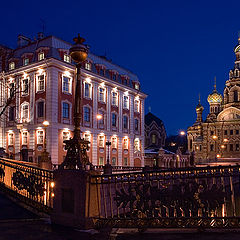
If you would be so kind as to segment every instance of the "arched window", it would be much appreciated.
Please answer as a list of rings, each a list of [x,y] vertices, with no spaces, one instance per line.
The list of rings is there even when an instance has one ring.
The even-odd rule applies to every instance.
[[[152,144],[156,144],[156,134],[152,134],[151,139]]]
[[[234,102],[237,101],[238,101],[238,91],[236,90],[234,90]]]

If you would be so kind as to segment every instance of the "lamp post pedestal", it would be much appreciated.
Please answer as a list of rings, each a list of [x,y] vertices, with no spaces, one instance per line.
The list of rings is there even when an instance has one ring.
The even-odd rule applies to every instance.
[[[107,140],[106,145],[108,148],[107,162],[104,166],[103,168],[104,170],[104,174],[107,175],[111,175],[112,173],[112,167],[110,163],[110,158],[109,160],[110,156],[110,149],[111,143],[112,142],[108,141]]]

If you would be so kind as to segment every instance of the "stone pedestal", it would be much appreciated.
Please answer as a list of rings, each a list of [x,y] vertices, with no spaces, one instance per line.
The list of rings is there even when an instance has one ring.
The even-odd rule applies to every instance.
[[[89,229],[93,228],[94,224],[94,219],[92,218],[99,216],[99,207],[100,199],[98,199],[99,194],[98,192],[99,187],[94,183],[90,183],[91,176],[99,173],[95,171],[89,171],[65,169],[59,169],[54,172],[54,179],[55,185],[54,189],[53,212],[51,216],[51,220],[53,224],[55,224],[82,229]]]

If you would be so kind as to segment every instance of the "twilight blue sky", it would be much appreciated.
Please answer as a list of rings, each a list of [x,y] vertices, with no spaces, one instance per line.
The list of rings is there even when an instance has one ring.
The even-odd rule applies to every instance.
[[[68,1],[43,0],[39,1],[19,1],[14,0],[1,2],[1,26],[0,43],[14,47],[16,43],[17,37],[20,33],[33,38],[41,29],[41,18],[45,21],[46,28],[45,35],[54,35],[68,41],[72,41],[72,39],[78,32],[87,39],[87,43],[91,46],[91,51],[100,55],[107,53],[107,57],[111,59],[116,63],[129,69],[138,75],[142,85],[142,90],[149,95],[146,101],[146,113],[150,105],[153,113],[164,121],[168,134],[177,134],[180,129],[187,129],[195,120],[195,109],[198,99],[198,93],[201,93],[202,103],[205,108],[204,117],[208,111],[207,95],[213,90],[214,75],[217,77],[217,88],[222,93],[229,70],[233,67],[234,61],[233,49],[237,42],[237,36],[240,29],[240,2],[232,0],[224,1],[218,0],[203,0],[199,1],[191,0],[174,0],[170,1],[154,0],[143,1],[139,0],[126,0],[116,1],[112,0]]]

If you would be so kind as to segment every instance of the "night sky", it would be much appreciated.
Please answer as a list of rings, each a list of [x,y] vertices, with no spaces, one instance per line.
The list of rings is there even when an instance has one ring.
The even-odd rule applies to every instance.
[[[240,1],[217,1],[213,0],[203,1],[181,1],[177,0],[167,1],[154,0],[142,1],[137,0],[105,1],[96,0],[88,1],[19,1],[1,1],[1,26],[0,43],[10,46],[15,48],[18,34],[22,34],[32,38],[42,31],[42,23],[45,22],[45,35],[54,35],[72,43],[72,38],[78,33],[85,37],[93,53],[100,55],[105,55],[114,62],[130,70],[138,75],[143,91],[149,95],[146,101],[146,113],[151,105],[151,112],[163,120],[168,134],[177,134],[181,128],[186,130],[196,119],[195,108],[200,92],[204,111],[205,118],[209,109],[206,96],[213,91],[214,75],[217,79],[217,88],[222,94],[229,70],[234,66],[234,54],[233,49],[237,42],[238,31],[240,30]]]

